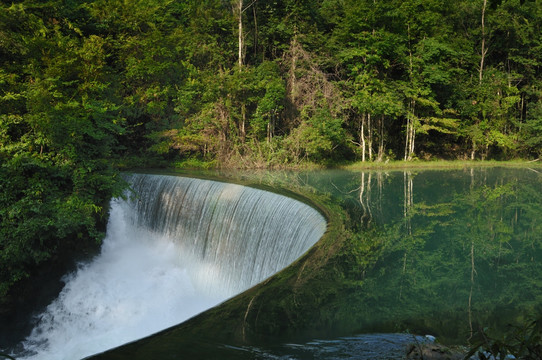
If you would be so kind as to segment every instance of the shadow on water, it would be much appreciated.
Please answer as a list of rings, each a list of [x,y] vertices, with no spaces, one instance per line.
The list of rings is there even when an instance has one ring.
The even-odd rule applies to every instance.
[[[304,343],[288,343],[266,349],[255,347],[236,348],[240,351],[244,351],[249,354],[247,358],[260,359],[294,360],[317,359],[331,360],[340,359],[379,360],[404,359],[407,354],[415,347],[420,347],[426,344],[430,344],[433,342],[425,337],[406,334],[365,334],[353,336],[322,340],[315,340]]]

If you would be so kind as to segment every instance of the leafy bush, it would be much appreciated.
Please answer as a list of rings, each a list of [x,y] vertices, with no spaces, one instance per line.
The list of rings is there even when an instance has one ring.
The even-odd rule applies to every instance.
[[[481,329],[475,336],[479,339],[472,347],[465,359],[469,359],[475,354],[479,360],[502,359],[511,359],[538,360],[542,359],[542,313],[534,320],[529,321],[527,324],[520,326],[511,326],[508,332],[502,336],[492,336],[487,328]]]

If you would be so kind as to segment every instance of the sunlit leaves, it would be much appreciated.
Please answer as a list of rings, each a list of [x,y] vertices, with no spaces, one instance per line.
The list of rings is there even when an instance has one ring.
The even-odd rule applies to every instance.
[[[39,5],[29,3],[3,8],[0,16],[7,16],[0,29],[0,51],[10,56],[1,57],[0,88],[0,254],[4,265],[0,274],[0,281],[4,296],[12,285],[25,278],[38,267],[55,258],[58,262],[70,261],[57,257],[76,244],[83,247],[101,240],[100,227],[107,210],[106,206],[112,194],[119,194],[122,182],[115,175],[106,159],[110,158],[118,136],[122,133],[123,120],[119,113],[119,98],[114,93],[112,85],[115,79],[109,61],[110,39],[97,35],[85,36],[77,22],[82,20],[77,6],[66,6],[57,12],[57,3],[47,2]],[[17,47],[5,49],[13,41],[19,42]]]

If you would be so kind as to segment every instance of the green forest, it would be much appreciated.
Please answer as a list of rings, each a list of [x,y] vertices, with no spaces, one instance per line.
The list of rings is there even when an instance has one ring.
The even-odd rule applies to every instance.
[[[538,0],[194,0],[13,0],[0,3],[0,255],[0,307],[12,302],[19,285],[42,268],[98,243],[103,236],[110,197],[120,195],[125,186],[118,171],[135,167],[181,167],[282,168],[314,163],[326,166],[353,161],[373,162],[445,159],[538,159],[542,154],[542,1]]]

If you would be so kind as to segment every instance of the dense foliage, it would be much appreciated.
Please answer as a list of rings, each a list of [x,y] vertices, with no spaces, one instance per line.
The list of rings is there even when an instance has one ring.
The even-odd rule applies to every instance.
[[[501,359],[515,359],[534,360],[542,358],[542,317],[538,316],[535,320],[531,320],[521,326],[514,326],[510,325],[507,333],[503,336],[496,337],[488,334],[488,329],[482,329],[477,334],[480,340],[473,345],[466,358],[476,354],[477,356],[469,358],[476,358],[480,360]]]
[[[149,159],[154,154],[166,155],[167,160],[188,164],[198,159],[221,165],[268,167],[307,160],[321,162],[349,159],[374,160],[444,157],[481,159],[488,158],[538,157],[542,151],[542,93],[541,86],[542,38],[542,7],[539,0],[365,1],[354,0],[328,1],[294,0],[261,1],[225,0],[193,1],[42,1],[26,0],[2,5],[1,45],[2,53],[2,146],[18,147],[42,155],[60,146],[92,156],[105,153],[110,149],[109,135],[117,135],[116,154]]]
[[[0,261],[0,306],[7,300],[14,285],[44,269],[61,268],[68,258],[85,248],[90,248],[101,240],[106,218],[109,199],[121,189],[121,184],[107,160],[117,143],[116,136],[122,132],[122,120],[118,112],[120,104],[113,88],[114,72],[107,63],[108,53],[105,41],[98,36],[83,33],[76,21],[81,21],[81,8],[49,3],[31,3],[3,5],[0,11]]]
[[[541,120],[540,64],[542,57],[540,38],[542,13],[540,1],[348,1],[313,1],[287,0],[270,2],[234,0],[175,4],[156,2],[144,22],[131,29],[129,45],[122,44],[123,69],[127,74],[138,73],[137,83],[133,84],[131,76],[125,82],[130,88],[130,105],[137,105],[141,110],[136,117],[127,116],[130,134],[148,149],[185,161],[190,158],[214,160],[226,165],[271,166],[308,160],[320,162],[348,159],[377,160],[439,157],[480,159],[540,156]],[[118,5],[110,1],[106,21],[115,24]],[[159,53],[133,51],[133,42],[148,50],[150,40]]]
[[[11,285],[28,276],[28,268],[54,259],[63,248],[98,238],[108,199],[120,187],[112,163],[146,165],[158,159],[181,165],[202,164],[248,167],[275,167],[307,161],[325,163],[357,159],[368,161],[441,157],[448,158],[538,158],[542,153],[542,8],[540,0],[389,0],[279,0],[269,1],[217,0],[195,1],[136,0],[128,2],[119,0],[16,0],[0,3],[0,261],[0,296],[6,295]]]

